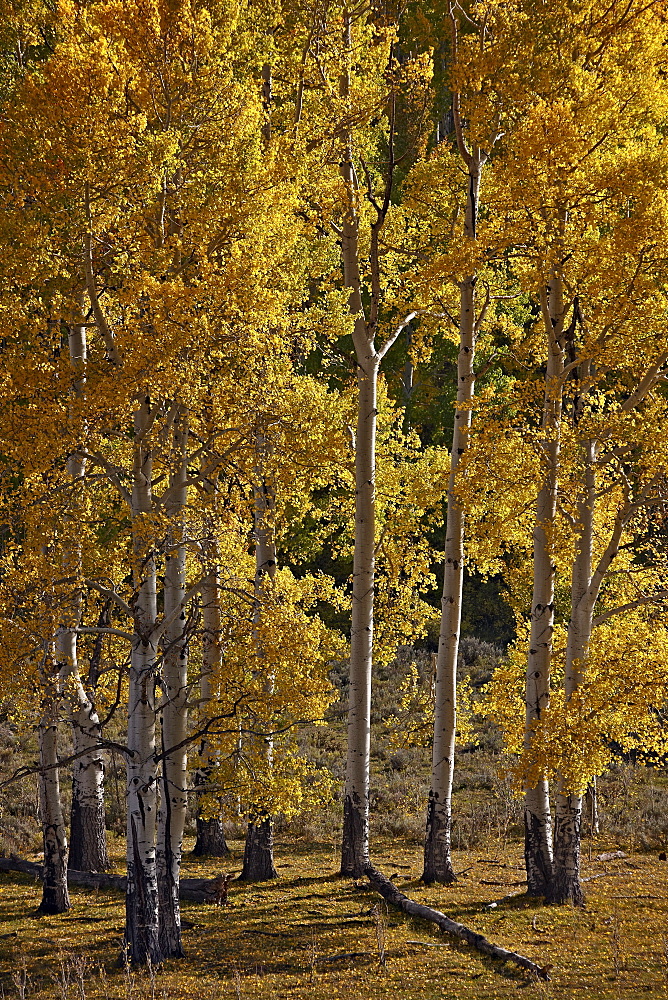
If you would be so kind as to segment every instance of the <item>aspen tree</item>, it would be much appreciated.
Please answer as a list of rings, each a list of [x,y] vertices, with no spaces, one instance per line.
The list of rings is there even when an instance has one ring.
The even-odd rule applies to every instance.
[[[465,549],[464,511],[458,501],[455,488],[458,467],[468,445],[475,377],[474,366],[476,342],[485,309],[476,317],[476,295],[477,275],[471,273],[460,284],[459,345],[457,369],[457,388],[447,501],[444,576],[441,620],[436,670],[432,769],[425,839],[423,880],[451,883],[455,878],[450,854],[452,811],[452,798],[457,720],[457,666],[461,623]],[[492,125],[486,148],[476,145],[471,148],[467,145],[460,114],[460,95],[456,90],[452,96],[452,112],[457,148],[466,169],[466,201],[464,209],[464,234],[470,240],[476,240],[482,170],[498,138]],[[451,4],[449,15],[452,28],[452,60],[457,61],[458,20]],[[484,47],[484,32],[481,28],[481,47]]]
[[[353,324],[352,335],[357,368],[357,413],[355,433],[355,519],[347,757],[341,866],[342,874],[361,875],[369,854],[369,790],[371,675],[373,652],[375,573],[375,514],[376,432],[378,379],[382,361],[401,333],[417,315],[411,311],[378,346],[376,340],[380,331],[382,296],[380,237],[390,208],[396,168],[396,91],[391,83],[388,98],[388,156],[381,182],[382,190],[378,200],[373,196],[371,180],[367,172],[368,198],[374,217],[363,237],[369,239],[369,269],[370,303],[367,309],[363,304],[362,254],[360,244],[364,223],[352,131],[345,131],[340,169],[345,198],[340,229],[344,285],[351,291],[348,305]],[[351,63],[353,59],[353,13],[344,8],[343,19],[342,71],[339,82],[339,94],[345,114],[351,116]],[[390,44],[388,54],[392,71],[393,50]]]
[[[664,31],[655,9],[640,4],[614,5],[601,14],[591,3],[564,10],[557,21],[553,12],[520,3],[513,5],[489,5],[491,49],[500,68],[526,45],[529,53],[522,78],[498,72],[494,87],[509,124],[495,160],[493,175],[495,209],[500,237],[508,242],[520,284],[540,307],[541,344],[537,358],[545,365],[541,437],[535,439],[540,466],[533,531],[531,630],[527,649],[524,754],[535,763],[524,771],[527,873],[529,892],[551,896],[554,890],[550,815],[547,776],[552,771],[538,745],[543,738],[542,720],[550,717],[552,644],[555,619],[555,578],[564,566],[564,524],[560,507],[567,466],[562,455],[564,395],[577,362],[572,354],[574,334],[583,315],[600,337],[590,336],[586,349],[594,366],[607,338],[595,318],[604,294],[624,310],[627,292],[614,280],[625,256],[614,266],[602,251],[610,228],[622,232],[624,213],[633,216],[628,200],[634,189],[644,202],[644,181],[635,156],[651,153],[653,123],[660,119],[665,98],[657,84],[656,62]],[[555,830],[555,852],[560,855],[563,831],[575,829],[570,819]],[[586,445],[579,460],[585,464]]]
[[[541,296],[544,332],[547,342],[548,358],[546,368],[542,427],[545,435],[542,442],[542,482],[536,500],[533,536],[533,582],[530,618],[531,624],[526,674],[526,704],[525,745],[529,748],[534,737],[534,726],[549,705],[556,566],[552,549],[556,521],[564,360],[563,337],[565,315],[561,277],[553,273],[546,293]],[[525,849],[528,891],[530,895],[549,896],[553,873],[552,829],[548,782],[544,776],[526,789],[524,800]]]
[[[625,456],[617,470],[617,444],[611,447],[610,434],[616,418],[606,422],[600,418],[601,399],[595,399],[598,379],[596,368],[605,366],[608,386],[612,366],[605,365],[605,355],[611,360],[612,350],[594,362],[589,361],[588,335],[582,345],[573,345],[579,363],[573,372],[572,411],[576,467],[570,477],[573,488],[570,517],[575,536],[571,561],[570,616],[566,636],[563,708],[566,715],[574,710],[585,690],[591,647],[596,644],[595,611],[602,590],[610,589],[610,577],[617,565],[624,540],[638,538],[642,510],[657,504],[666,472],[665,455],[648,441],[630,435],[623,445]],[[577,769],[565,754],[567,764],[556,768],[557,790],[555,813],[555,869],[550,894],[552,902],[582,904],[584,896],[580,880],[580,846],[584,785],[593,775],[577,775]],[[654,425],[662,426],[666,418],[665,403],[655,394],[668,359],[664,345],[650,336],[644,350],[656,352],[645,368],[634,365],[635,387],[620,404],[618,420],[622,423],[641,423],[649,417]],[[608,607],[604,620],[647,603],[662,603],[666,598],[665,578],[650,582],[652,575],[648,567],[644,574],[651,587],[627,607]],[[586,319],[588,333],[597,320],[595,303]],[[657,321],[663,311],[655,295]],[[620,370],[622,384],[628,384],[628,373]]]
[[[203,485],[203,492],[208,503],[204,519],[204,531],[206,539],[201,556],[202,562],[201,606],[202,622],[202,661],[200,683],[200,719],[206,718],[208,707],[213,700],[215,679],[220,674],[222,659],[222,629],[220,599],[220,553],[215,529],[216,501],[218,493],[218,484],[216,476],[211,482],[207,477]],[[213,816],[205,817],[202,809],[203,795],[207,795],[215,758],[209,739],[205,735],[199,745],[198,752],[199,763],[194,778],[196,797],[196,841],[193,851],[194,856],[224,857],[230,853],[224,835],[220,802]],[[205,410],[206,430],[211,430],[208,406]],[[202,468],[206,471],[206,457]]]
[[[67,854],[68,850],[65,821],[60,794],[60,783],[58,761],[58,725],[62,695],[62,686],[59,667],[47,648],[43,659],[42,674],[43,699],[38,731],[40,773],[39,780],[40,815],[43,834],[44,858],[43,887],[42,899],[38,908],[40,912],[54,914],[66,912],[70,906],[67,882]]]
[[[377,531],[376,466],[379,375],[383,358],[417,314],[409,305],[402,309],[393,298],[395,273],[385,273],[381,235],[389,215],[400,162],[416,150],[397,150],[400,61],[391,41],[397,26],[380,11],[363,11],[345,7],[308,11],[294,50],[301,53],[301,61],[293,60],[296,137],[306,137],[306,151],[321,150],[320,157],[339,162],[339,184],[329,178],[323,190],[307,191],[310,205],[325,232],[331,228],[339,239],[356,367],[356,413],[350,424],[355,456],[355,526],[352,582],[352,610],[347,759],[341,872],[361,874],[368,851],[370,692],[374,636],[374,606],[378,581],[377,556],[380,548],[392,548],[390,527]],[[398,584],[403,567],[383,576],[383,584],[388,583],[387,610],[395,612],[395,641],[405,622],[399,623],[398,591],[405,599],[408,588]],[[414,74],[407,76],[419,100],[424,88],[423,64],[418,58]],[[403,316],[380,344],[384,326],[395,312]],[[414,129],[419,147],[423,108],[418,107]],[[321,121],[330,130],[320,135]],[[387,631],[393,631],[388,612]],[[290,26],[296,32],[298,18]],[[395,594],[394,607],[388,591]]]
[[[220,569],[214,554],[215,561],[210,564],[201,585],[202,619],[202,672],[200,682],[201,718],[205,717],[214,696],[213,686],[215,677],[221,672],[221,661]],[[205,737],[200,744],[198,756],[200,763],[195,773],[195,791],[202,790],[198,797],[196,825],[197,833],[193,854],[202,857],[224,857],[230,854],[224,834],[220,802],[218,802],[215,815],[207,817],[202,814],[202,795],[211,794],[208,788],[216,758],[210,746],[210,741]]]
[[[265,473],[266,452],[269,447],[266,430],[259,419],[253,433],[256,461],[253,473],[253,512],[255,559],[254,590],[254,616],[258,622],[262,614],[263,593],[275,578],[277,564],[273,522],[274,510],[273,489]],[[276,878],[277,874],[273,860],[273,820],[271,815],[251,812],[247,828],[243,866],[240,879],[250,881],[263,881]],[[264,62],[262,69],[262,82],[261,91],[264,116],[262,131],[265,153],[269,150],[272,138],[272,72],[270,63]],[[268,768],[272,767],[273,751],[271,737],[265,739]],[[268,694],[272,689],[272,678],[269,672],[264,679]],[[259,645],[258,652],[261,661],[262,651]]]
[[[275,507],[274,489],[268,478],[266,468],[267,452],[270,447],[266,429],[262,427],[262,422],[258,421],[253,434],[256,460],[253,472],[253,514],[255,561],[254,588],[254,618],[257,626],[262,618],[264,598],[269,592],[276,575],[277,563],[274,525]],[[248,881],[263,881],[278,877],[273,860],[273,823],[271,815],[250,812],[241,878]],[[271,737],[267,736],[264,741],[268,769],[272,768],[273,748]],[[271,671],[266,671],[263,680],[267,693],[270,697],[274,686]],[[259,662],[262,670],[263,652],[259,632],[257,636]]]
[[[66,680],[65,687],[70,703],[74,750],[77,757],[73,764],[69,859],[69,868],[87,871],[104,871],[108,865],[108,855],[106,841],[104,793],[104,763],[100,749],[101,732],[97,712],[83,685],[78,668],[76,627],[81,624],[81,593],[73,597],[70,622],[62,624],[58,637],[58,644]],[[84,392],[87,343],[85,326],[74,323],[68,329],[68,341],[70,362],[75,376],[73,392],[80,400]],[[67,467],[77,493],[81,494],[84,487],[85,463],[76,453],[68,458]],[[81,577],[81,556],[75,543],[70,556],[64,554],[63,572],[65,576]],[[77,506],[69,516],[74,520],[82,502],[79,494]]]
[[[165,561],[164,612],[167,625],[163,634],[161,734],[162,769],[160,810],[158,816],[157,847],[157,864],[160,913],[161,952],[166,957],[183,957],[180,929],[179,900],[179,882],[182,845],[186,818],[187,796],[188,641],[186,631],[186,568],[185,521],[187,498],[188,420],[186,407],[178,401],[174,403],[173,442],[174,457],[168,494],[165,500],[165,514],[170,520],[166,541]]]
[[[39,265],[60,311],[72,314],[76,288],[85,279],[89,323],[95,323],[86,395],[86,440],[81,452],[95,476],[106,474],[131,515],[133,586],[122,595],[111,588],[115,607],[133,622],[129,630],[106,628],[131,640],[128,747],[128,876],[126,946],[134,962],[161,960],[155,851],[157,765],[155,684],[160,640],[181,614],[180,603],[158,619],[157,564],[164,542],[164,511],[171,494],[155,492],[155,480],[171,471],[156,443],[167,422],[176,383],[192,376],[207,347],[224,339],[223,301],[247,301],[264,314],[269,299],[257,291],[266,285],[255,271],[252,277],[238,243],[259,248],[251,260],[266,260],[260,233],[249,220],[247,178],[254,168],[252,138],[260,114],[256,104],[233,79],[223,56],[235,11],[219,10],[213,28],[207,12],[190,12],[185,19],[155,3],[148,13],[132,6],[98,6],[62,23],[62,38],[43,70],[44,84],[25,81],[24,106],[34,102],[35,116],[14,116],[12,126],[18,145],[38,145],[47,134],[49,155],[34,157],[31,176],[12,175],[13,191],[40,186],[43,209],[60,219]],[[22,220],[25,246],[33,202],[12,197],[13,218]],[[170,184],[179,172],[184,189],[176,219]],[[257,222],[274,196],[265,185],[257,195]],[[37,363],[28,370],[43,397],[47,391],[44,372]],[[180,684],[171,684],[168,706],[183,695]],[[237,147],[235,176],[228,170],[231,144]],[[44,89],[60,93],[58,102],[43,102]],[[130,419],[132,431],[127,437],[114,431]],[[63,196],[77,210],[58,214]],[[170,63],[153,90],[161,59]],[[193,405],[197,404],[200,382],[192,378]],[[172,953],[181,948],[171,929]],[[67,277],[56,261],[69,260]],[[184,58],[172,59],[172,44]],[[152,103],[158,91],[165,106]],[[166,778],[182,788],[182,779]],[[83,74],[70,72],[75,62]],[[194,144],[190,127],[196,120]],[[191,228],[180,224],[187,215]],[[116,269],[110,288],[110,267]]]

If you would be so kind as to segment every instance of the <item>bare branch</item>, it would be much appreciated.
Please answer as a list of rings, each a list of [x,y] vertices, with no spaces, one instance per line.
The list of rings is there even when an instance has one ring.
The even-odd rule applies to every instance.
[[[113,588],[106,588],[95,581],[86,579],[85,582],[88,587],[97,591],[104,596],[115,602],[127,614],[132,616],[132,610],[128,604],[120,597]]]
[[[86,451],[80,451],[82,457],[104,469],[110,482],[115,486],[121,497],[132,510],[132,498],[130,492],[122,484],[120,479],[121,471],[115,466],[99,454]]]
[[[75,761],[97,749],[106,749],[115,750],[126,757],[134,757],[137,752],[131,750],[126,746],[100,737],[95,744],[61,759],[50,765],[26,765],[19,768],[7,779],[0,784],[0,788],[4,788],[16,781],[34,774],[43,774],[49,771],[63,767]]]
[[[626,400],[622,406],[622,411],[628,412],[636,407],[663,376],[662,368],[668,359],[668,351],[665,351],[648,371],[633,394]]]
[[[200,580],[192,586],[191,586],[177,606],[153,628],[150,634],[150,642],[156,642],[162,636],[164,632],[170,625],[174,623],[188,603],[201,588],[204,581]]]
[[[131,642],[136,638],[135,634],[111,627],[78,627],[72,630],[79,635],[113,635],[127,640]]]
[[[612,617],[626,611],[631,610],[649,603],[653,603],[665,605],[668,601],[668,590],[649,595],[646,595],[634,601],[616,607],[609,610],[594,618],[592,622],[593,626],[597,626]]]
[[[393,333],[387,339],[385,343],[377,353],[378,361],[382,360],[396,341],[401,333],[419,313],[419,311],[413,311],[407,315],[403,321],[398,326]]]

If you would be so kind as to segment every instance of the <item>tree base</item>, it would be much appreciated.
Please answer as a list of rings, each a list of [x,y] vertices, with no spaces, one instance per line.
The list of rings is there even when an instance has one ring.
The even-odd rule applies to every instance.
[[[557,874],[553,883],[548,901],[555,905],[561,905],[570,904],[577,907],[583,907],[586,900],[580,882],[579,878],[561,878]]]
[[[197,819],[197,836],[192,855],[196,857],[225,857],[230,854],[230,850],[226,842],[223,830],[222,820],[218,818],[207,820]]]
[[[368,823],[359,807],[354,804],[348,795],[344,802],[343,830],[341,864],[341,875],[357,878],[362,876],[369,861],[368,832]]]
[[[561,905],[568,903],[579,907],[583,906],[585,901],[580,879],[581,827],[583,798],[575,794],[566,795],[560,792],[557,797],[554,843],[555,854],[554,861],[554,874],[549,899],[552,904]]]
[[[43,885],[42,899],[37,909],[39,914],[59,914],[67,912],[70,907],[67,878],[67,849],[63,845],[62,841],[56,845],[53,841],[45,837],[44,866],[42,871]]]
[[[55,915],[67,912],[70,908],[69,896],[67,891],[49,889],[44,890],[42,899],[37,909],[37,913],[43,915]]]
[[[551,898],[553,874],[553,864],[549,852],[549,846],[546,839],[544,826],[533,813],[525,811],[525,848],[524,852],[527,877],[527,896]]]
[[[265,817],[259,824],[253,823],[248,824],[245,848],[243,869],[239,877],[241,881],[257,882],[271,880],[278,877],[273,861],[273,825],[271,817]]]
[[[430,793],[427,818],[424,854],[424,868],[422,876],[422,881],[427,884],[438,883],[447,885],[454,883],[457,879],[452,865],[451,854],[451,817],[437,808],[434,796]]]

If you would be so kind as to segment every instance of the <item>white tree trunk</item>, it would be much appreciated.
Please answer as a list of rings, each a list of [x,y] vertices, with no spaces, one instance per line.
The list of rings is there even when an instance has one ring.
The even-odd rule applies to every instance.
[[[398,161],[394,157],[395,122],[394,104],[390,101],[388,155],[382,204],[370,197],[377,218],[370,224],[369,271],[370,304],[367,318],[363,309],[359,243],[360,214],[358,182],[353,160],[351,133],[346,134],[340,171],[346,195],[340,232],[344,282],[350,293],[348,302],[357,367],[357,417],[355,443],[355,543],[354,548],[347,754],[341,865],[341,874],[362,875],[369,856],[369,784],[371,693],[373,648],[375,569],[375,505],[377,385],[382,359],[415,313],[411,314],[376,351],[375,340],[378,331],[382,304],[381,257],[379,238],[391,201],[394,172]],[[340,78],[340,96],[352,112],[349,68],[354,60],[351,32],[351,13],[346,9],[343,20],[344,69]]]
[[[342,172],[350,198],[350,205],[343,222],[342,250],[345,282],[350,291],[349,310],[355,316],[354,339],[357,363],[358,406],[355,442],[355,529],[347,739],[347,758],[344,806],[341,874],[361,875],[369,857],[369,790],[371,683],[373,647],[375,564],[375,456],[379,360],[368,332],[362,309],[358,250],[359,222],[355,207],[355,181],[352,161],[349,153],[343,163]]]
[[[221,626],[218,554],[215,538],[211,542],[213,565],[209,566],[201,586],[203,632],[202,649],[202,672],[200,682],[201,715],[206,716],[207,708],[213,697],[213,679],[218,676],[221,668]],[[225,839],[221,811],[207,820],[201,816],[198,801],[196,822],[197,834],[193,855],[204,857],[222,857],[230,854]],[[208,738],[204,736],[199,748],[200,764],[195,775],[195,789],[200,788],[207,793],[212,771],[216,764],[216,756]]]
[[[104,786],[104,766],[100,744],[101,733],[98,717],[94,706],[86,692],[78,672],[76,633],[70,629],[63,628],[58,638],[58,642],[63,674],[68,677],[67,689],[73,735],[73,748],[75,753],[86,752],[74,761],[72,777],[72,793],[69,867],[75,870],[88,871],[104,871],[108,866],[108,858],[105,827]]]
[[[184,956],[181,938],[179,895],[180,866],[187,805],[187,749],[186,745],[188,716],[188,657],[185,607],[165,630],[163,640],[162,681],[163,705],[161,714],[162,726],[162,783],[157,835],[157,866],[159,901],[160,948],[163,958]],[[170,518],[165,561],[164,600],[164,615],[169,618],[182,604],[186,590],[185,512],[187,501],[187,451],[188,431],[186,410],[181,407],[174,423],[174,461],[177,467],[170,476],[169,501],[166,512]],[[169,753],[171,747],[179,748]]]
[[[456,499],[455,489],[458,466],[468,445],[471,422],[471,402],[474,392],[474,364],[476,329],[475,304],[475,276],[470,276],[462,282],[460,297],[460,339],[458,361],[457,400],[455,411],[447,501],[444,577],[440,633],[436,671],[432,768],[425,839],[423,880],[428,883],[436,881],[448,884],[455,880],[451,857],[452,793],[454,771],[456,731],[457,667],[461,623],[464,557],[464,514]],[[467,235],[475,239],[476,217],[480,179],[479,158],[470,161],[466,227]]]
[[[104,793],[104,761],[100,746],[101,732],[97,712],[81,681],[77,660],[77,638],[74,630],[81,622],[81,597],[77,592],[72,601],[70,621],[63,624],[59,639],[61,675],[68,680],[65,686],[70,707],[70,717],[73,734],[73,750],[78,755],[73,765],[70,834],[69,867],[76,870],[103,871],[109,866],[106,839]],[[69,334],[70,367],[80,376],[74,384],[74,393],[79,398],[83,393],[87,347],[85,325],[72,325]],[[70,541],[68,549],[63,555],[65,576],[77,577],[80,573],[81,555],[79,545]],[[76,492],[83,490],[85,460],[76,454],[68,458],[68,469]],[[80,498],[75,494],[75,507]]]
[[[67,883],[67,838],[60,794],[57,741],[57,730],[61,692],[59,677],[45,683],[43,710],[38,732],[40,762],[39,793],[44,852],[43,889],[42,899],[38,909],[41,913],[56,914],[65,912],[70,906]]]
[[[551,537],[556,518],[564,360],[560,340],[563,332],[564,312],[562,282],[560,277],[553,275],[544,304],[544,319],[548,350],[543,419],[543,483],[537,498],[533,537],[533,581],[530,640],[527,661],[526,684],[525,745],[529,749],[534,737],[534,727],[549,704],[550,692],[550,672],[554,616],[555,567],[552,555]],[[550,896],[553,873],[552,828],[548,781],[540,778],[534,786],[525,790],[524,807],[525,831],[525,857],[529,895]]]
[[[594,513],[596,500],[595,443],[589,439],[582,447],[585,473],[583,493],[578,503],[578,520],[580,528],[572,570],[571,593],[571,617],[569,622],[565,669],[564,696],[567,703],[579,687],[592,631],[595,599],[591,593],[594,528]],[[584,897],[580,880],[580,855],[583,795],[578,791],[573,791],[559,776],[555,810],[554,849],[554,878],[551,895],[553,902],[562,903],[570,901],[575,905],[583,905]]]
[[[162,959],[158,935],[158,897],[155,850],[157,792],[155,749],[155,668],[157,652],[153,632],[156,622],[156,570],[153,530],[146,522],[152,512],[152,452],[147,437],[150,428],[151,404],[149,397],[143,397],[135,413],[132,506],[134,601],[134,636],[132,644],[128,700],[127,812],[127,882],[125,942],[128,960],[138,964],[159,963]]]
[[[258,619],[262,613],[263,592],[267,582],[275,578],[277,566],[276,549],[273,526],[274,522],[274,496],[272,488],[267,479],[265,465],[266,439],[263,432],[256,430],[255,440],[257,458],[253,485],[254,493],[255,575],[254,581],[255,613]],[[240,878],[249,881],[266,881],[277,877],[273,859],[273,821],[271,815],[251,809],[245,846],[243,867]],[[271,770],[273,755],[273,741],[267,736],[265,743],[267,765]],[[267,671],[264,679],[265,691],[270,696],[273,690],[273,675]],[[256,639],[260,661],[264,657],[258,635]]]

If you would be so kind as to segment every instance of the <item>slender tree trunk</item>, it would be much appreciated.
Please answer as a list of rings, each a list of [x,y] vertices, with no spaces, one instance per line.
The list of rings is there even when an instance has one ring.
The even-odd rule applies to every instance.
[[[358,404],[355,443],[355,531],[347,736],[347,759],[344,798],[341,874],[361,876],[369,859],[369,783],[371,690],[373,646],[375,567],[375,459],[377,404],[377,384],[380,361],[374,347],[374,329],[369,330],[363,311],[359,257],[359,223],[357,182],[349,140],[344,153],[341,171],[347,194],[347,201],[342,227],[342,254],[345,285],[350,289],[349,310],[354,319],[353,338],[356,355]],[[351,48],[350,20],[347,16],[344,28],[344,43],[347,50]],[[349,98],[349,79],[345,73],[341,81],[341,96]]]
[[[370,349],[368,358],[358,360],[358,410],[355,457],[356,475],[355,533],[352,611],[346,782],[345,787],[341,873],[360,876],[369,857],[369,782],[372,661],[375,559],[375,453],[378,364]]]
[[[262,429],[256,428],[255,436],[256,466],[254,470],[254,521],[256,566],[254,585],[256,622],[260,618],[262,611],[263,589],[267,581],[275,579],[277,565],[273,526],[274,496],[265,474],[266,437]],[[273,859],[273,818],[265,813],[254,814],[251,810],[244,850],[244,863],[240,879],[248,881],[266,881],[277,877]],[[271,108],[272,102],[272,75],[270,63],[264,63],[262,70],[262,101],[264,112],[262,133],[265,146],[269,147],[272,136]],[[267,764],[271,770],[273,755],[273,742],[269,737],[266,741]],[[265,692],[270,695],[273,690],[273,677],[269,674],[265,679]],[[258,652],[262,661],[262,653],[258,642]]]
[[[187,739],[188,705],[187,673],[188,659],[185,610],[183,606],[172,624],[165,629],[163,641],[162,686],[163,691],[162,724],[162,778],[160,808],[158,819],[156,863],[158,880],[160,945],[162,957],[184,958],[181,936],[179,897],[179,879],[187,803],[187,746],[179,746]],[[174,431],[174,458],[177,467],[170,477],[168,512],[170,519],[165,560],[164,607],[165,618],[177,612],[184,599],[186,588],[185,510],[187,501],[187,449],[188,429],[185,409],[181,408],[175,420]],[[179,748],[169,753],[171,747]]]
[[[219,571],[216,551],[214,551],[214,562],[203,581],[201,593],[203,626],[202,661],[202,673],[200,683],[200,697],[203,714],[213,697],[213,681],[219,674],[221,666],[221,627],[219,585]],[[194,781],[197,798],[197,835],[193,855],[203,857],[222,857],[230,854],[224,835],[222,817],[219,809],[218,814],[208,819],[202,817],[199,804],[202,796],[208,794],[212,771],[216,763],[215,756],[208,740],[204,738],[201,743],[199,752],[200,762]],[[198,788],[204,789],[201,793],[196,792]]]
[[[360,227],[359,186],[353,160],[352,134],[345,136],[340,169],[346,195],[340,232],[344,283],[349,290],[348,308],[353,321],[352,333],[357,367],[357,418],[355,442],[355,541],[354,547],[347,756],[344,798],[341,874],[361,876],[369,858],[369,782],[371,695],[373,647],[375,572],[375,503],[377,390],[378,376],[383,358],[413,317],[413,313],[376,349],[382,303],[381,254],[379,239],[392,198],[394,172],[398,162],[395,158],[395,93],[389,99],[388,159],[384,179],[384,192],[380,202],[370,197],[376,219],[370,224],[369,267],[368,271],[370,299],[367,317],[363,306],[359,242]],[[346,9],[343,20],[343,43],[345,61],[339,84],[341,98],[352,111],[349,67],[354,59],[351,32],[351,13]]]
[[[584,664],[591,635],[594,602],[591,595],[594,529],[594,509],[596,500],[595,443],[589,440],[584,443],[585,486],[583,495],[578,505],[578,518],[580,530],[572,572],[571,595],[571,618],[569,622],[565,672],[564,695],[567,702],[572,698],[582,680]],[[579,791],[570,789],[564,779],[559,777],[556,801],[554,840],[554,878],[551,896],[553,902],[581,905],[585,902],[580,879],[580,858],[583,796]]]
[[[594,776],[591,781],[587,789],[586,796],[587,805],[589,814],[590,832],[592,836],[600,834],[600,827],[598,807],[597,784],[596,776]]]
[[[471,421],[471,403],[474,391],[474,364],[476,329],[475,304],[476,277],[470,276],[461,284],[460,301],[460,340],[458,360],[457,403],[455,410],[447,505],[444,576],[441,621],[436,671],[432,769],[425,838],[423,880],[428,883],[436,881],[447,884],[456,881],[451,858],[452,791],[454,771],[456,729],[457,667],[461,622],[464,563],[464,514],[456,498],[456,477],[459,464],[468,444]],[[480,181],[480,157],[470,158],[466,230],[470,238],[475,238],[477,204]]]
[[[254,584],[255,598],[255,614],[258,621],[262,613],[263,592],[268,582],[275,578],[277,566],[276,549],[273,529],[274,509],[274,493],[267,479],[265,465],[267,443],[264,433],[257,429],[255,437],[257,462],[254,472],[254,519],[256,568]],[[278,877],[273,862],[273,819],[265,813],[253,813],[252,809],[248,826],[244,855],[244,864],[240,878],[247,881],[264,881]],[[272,768],[273,742],[269,737],[264,740],[268,767]],[[273,677],[269,672],[264,680],[265,693],[270,696],[273,691]],[[260,640],[256,637],[259,657],[262,663],[263,655]]]
[[[155,749],[155,668],[157,651],[153,636],[157,615],[154,529],[150,522],[152,511],[152,452],[147,438],[150,431],[151,401],[145,396],[135,414],[135,422],[132,515],[135,602],[134,606],[135,632],[132,644],[128,698],[127,815],[127,878],[125,944],[128,960],[138,964],[158,964],[162,958],[158,934],[158,896],[155,849],[157,791]]]
[[[47,914],[58,914],[67,911],[70,905],[67,883],[67,841],[65,824],[60,794],[57,741],[57,729],[60,699],[60,679],[47,686],[44,703],[44,708],[38,731],[40,761],[39,792],[44,851],[43,892],[38,911]]]
[[[73,765],[70,834],[69,867],[75,870],[104,871],[109,866],[106,840],[104,792],[104,761],[100,746],[101,731],[96,710],[81,681],[77,660],[77,639],[75,629],[81,622],[81,595],[76,593],[72,601],[70,621],[63,624],[59,640],[61,663],[61,675],[69,680],[66,686],[70,708],[74,752],[79,755]],[[73,390],[75,397],[80,399],[84,392],[86,356],[87,352],[86,329],[83,325],[72,325],[69,334],[69,351],[71,367],[77,376]],[[74,537],[67,542],[63,557],[64,575],[76,578],[81,573],[81,553],[79,545]],[[75,510],[83,487],[86,461],[75,454],[69,457],[67,464],[75,492],[74,500]],[[76,515],[71,513],[70,518],[76,531]]]
[[[108,866],[108,856],[106,839],[104,793],[104,766],[100,745],[101,732],[98,717],[93,704],[87,695],[78,673],[76,635],[72,630],[63,629],[61,635],[62,655],[67,657],[67,669],[71,671],[69,684],[75,686],[70,695],[70,716],[74,737],[74,753],[87,752],[75,761],[73,766],[69,866],[72,870],[104,872]]]
[[[564,308],[561,277],[553,276],[543,305],[544,319],[548,348],[543,425],[545,436],[543,443],[544,477],[542,487],[537,498],[533,537],[533,586],[531,612],[531,626],[526,678],[525,746],[529,748],[533,740],[535,727],[549,703],[554,607],[555,568],[552,552],[552,534],[556,519],[558,470],[562,399],[563,352],[560,341],[563,329]],[[535,785],[525,790],[524,807],[525,833],[525,857],[529,895],[550,897],[553,874],[552,827],[548,781],[541,777]]]

